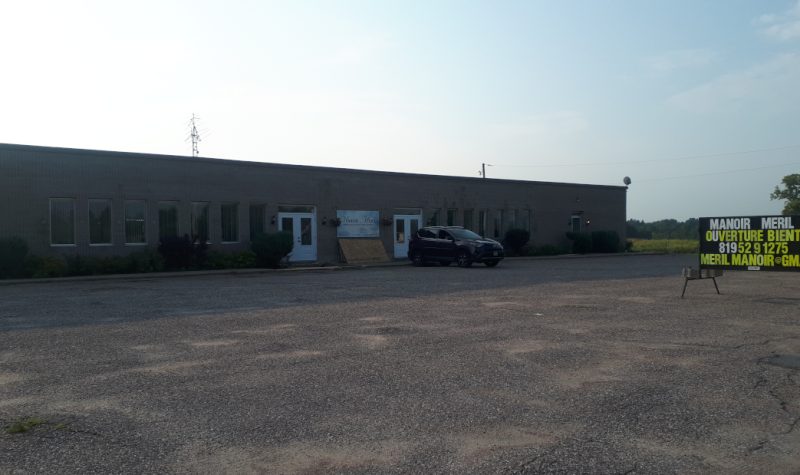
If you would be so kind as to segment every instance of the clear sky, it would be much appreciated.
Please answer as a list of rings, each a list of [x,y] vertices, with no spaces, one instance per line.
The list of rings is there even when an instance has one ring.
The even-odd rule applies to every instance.
[[[524,1],[168,1],[0,1],[0,142],[126,151],[191,155],[187,123],[193,112],[200,117],[200,156],[246,160],[452,175],[475,176],[485,162],[488,177],[619,185],[627,174],[633,181],[628,193],[628,217],[648,220],[720,215],[779,213],[783,203],[769,201],[769,194],[785,174],[800,173],[800,0]]]

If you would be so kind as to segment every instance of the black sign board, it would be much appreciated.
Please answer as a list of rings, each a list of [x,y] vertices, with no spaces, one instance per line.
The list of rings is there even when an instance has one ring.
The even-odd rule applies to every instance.
[[[765,271],[800,271],[800,216],[751,216],[749,217],[707,217],[699,218],[700,245],[700,269],[717,269]]]

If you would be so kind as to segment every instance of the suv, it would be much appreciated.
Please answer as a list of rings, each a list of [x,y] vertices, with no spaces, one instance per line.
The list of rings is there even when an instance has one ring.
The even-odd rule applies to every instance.
[[[485,238],[471,231],[459,226],[428,226],[420,229],[412,235],[409,245],[408,258],[417,266],[434,261],[446,266],[455,261],[461,267],[469,267],[474,262],[481,262],[490,267],[496,266],[504,257],[504,249],[499,242]]]

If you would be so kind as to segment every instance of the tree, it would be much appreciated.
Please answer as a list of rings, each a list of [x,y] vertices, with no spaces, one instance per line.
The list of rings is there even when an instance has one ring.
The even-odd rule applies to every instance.
[[[782,182],[785,188],[782,189],[777,185],[770,196],[771,200],[786,200],[786,203],[782,212],[783,215],[800,215],[800,174],[791,174],[783,177]]]

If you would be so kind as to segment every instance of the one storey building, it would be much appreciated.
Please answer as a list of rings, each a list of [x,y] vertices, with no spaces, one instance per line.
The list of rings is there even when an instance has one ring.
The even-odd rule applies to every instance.
[[[237,251],[249,248],[250,241],[261,232],[292,231],[295,244],[290,260],[323,263],[340,261],[341,240],[357,238],[379,240],[389,258],[406,259],[409,235],[424,224],[461,225],[488,237],[501,239],[509,228],[529,229],[533,245],[566,245],[566,231],[616,231],[624,240],[625,234],[627,187],[428,175],[177,156],[0,144],[0,238],[22,237],[33,253],[41,255],[123,255],[147,247],[156,247],[163,237],[190,235],[206,241],[213,250]]]

